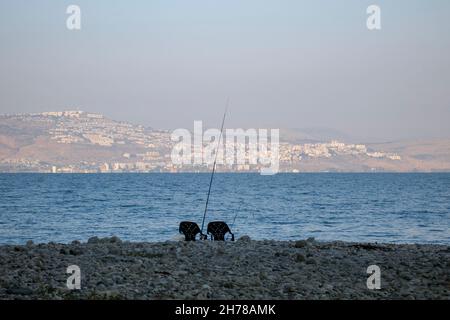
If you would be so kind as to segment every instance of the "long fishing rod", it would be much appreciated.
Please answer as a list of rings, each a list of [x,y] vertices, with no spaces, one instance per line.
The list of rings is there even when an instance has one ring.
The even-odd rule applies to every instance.
[[[219,152],[220,143],[222,135],[225,119],[229,103],[229,99],[227,99],[227,101],[225,111],[223,116],[221,128],[216,150],[214,164],[213,162],[213,167],[210,179],[209,187],[205,206],[201,229],[201,233],[203,233],[204,225],[205,220],[208,206],[211,189],[212,184],[216,166],[217,158],[217,156]]]

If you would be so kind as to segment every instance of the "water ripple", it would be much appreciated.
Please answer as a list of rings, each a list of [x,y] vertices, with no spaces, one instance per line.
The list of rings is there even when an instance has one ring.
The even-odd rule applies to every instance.
[[[268,177],[255,174],[217,174],[214,180],[207,219],[228,221],[237,235],[247,234],[256,239],[295,239],[313,236],[321,240],[439,243],[450,244],[450,174],[280,174]],[[23,243],[30,239],[36,242],[86,240],[91,236],[110,236],[114,234],[126,240],[143,241],[159,241],[169,239],[178,232],[178,223],[182,220],[193,220],[201,223],[210,175],[206,174],[96,174],[89,175],[0,174],[0,243]]]

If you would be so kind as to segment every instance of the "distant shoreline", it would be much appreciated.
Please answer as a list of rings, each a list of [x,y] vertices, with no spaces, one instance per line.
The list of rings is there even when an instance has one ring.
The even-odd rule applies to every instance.
[[[83,243],[75,241],[70,244],[49,244],[0,245],[0,262],[2,269],[0,276],[0,299],[450,299],[450,245],[388,244],[344,242],[318,242],[313,239],[293,241],[254,241],[244,237],[235,242],[186,241],[146,242],[124,242],[116,237],[100,239],[94,237]],[[69,265],[78,265],[81,271],[81,290],[69,290],[66,286],[67,277],[66,270]],[[381,289],[368,289],[367,284],[367,268],[371,265],[377,265],[381,271]]]

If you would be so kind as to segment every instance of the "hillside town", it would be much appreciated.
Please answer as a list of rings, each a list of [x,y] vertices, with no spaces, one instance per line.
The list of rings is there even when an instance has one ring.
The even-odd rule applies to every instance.
[[[78,111],[60,111],[33,114],[0,115],[0,171],[7,172],[93,173],[120,172],[196,172],[209,171],[212,164],[174,164],[170,156],[177,141],[172,141],[170,131],[158,130],[125,122],[111,120],[100,114]],[[308,143],[294,143],[280,140],[279,149],[280,172],[302,172],[302,163],[334,159],[378,159],[394,162],[402,159],[400,155],[372,149],[363,144],[352,144],[336,141]],[[218,164],[218,171],[234,172],[259,171],[263,165],[249,161],[238,164],[227,158]],[[249,145],[238,142],[235,148],[244,148],[247,161],[249,156]],[[194,157],[197,150],[191,149]],[[42,151],[43,145],[47,148],[46,152]]]

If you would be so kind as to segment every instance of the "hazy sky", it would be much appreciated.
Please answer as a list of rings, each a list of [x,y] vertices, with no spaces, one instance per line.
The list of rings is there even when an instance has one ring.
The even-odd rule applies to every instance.
[[[138,1],[86,0],[58,1],[0,0],[0,113],[35,112],[74,109],[103,113],[109,117],[159,128],[192,128],[194,120],[202,120],[209,126],[219,127],[226,98],[231,97],[231,107],[227,127],[330,128],[339,130],[362,140],[385,140],[424,137],[450,137],[450,0],[347,1],[301,0],[148,0]],[[70,32],[66,27],[66,7],[71,4],[80,5],[82,12],[82,30]],[[382,31],[369,31],[366,27],[366,7],[375,3],[381,7]]]

